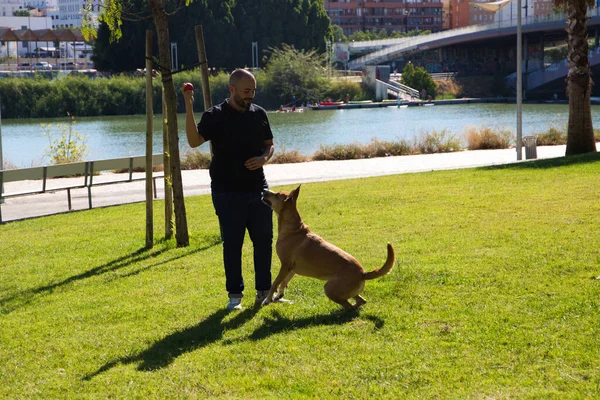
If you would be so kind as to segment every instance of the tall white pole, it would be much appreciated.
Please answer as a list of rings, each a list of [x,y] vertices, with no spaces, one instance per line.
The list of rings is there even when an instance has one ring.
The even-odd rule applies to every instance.
[[[517,127],[516,142],[517,160],[522,160],[522,97],[523,93],[522,80],[522,24],[521,12],[522,12],[521,0],[517,0],[517,6],[518,10],[517,15],[517,51],[516,49],[517,57],[517,89],[516,87],[517,95]]]
[[[1,97],[0,100],[0,170],[4,170],[3,155],[2,144],[1,125]],[[0,198],[0,204],[4,203],[4,199]],[[3,187],[4,186],[0,187],[0,193],[4,192],[3,191]]]

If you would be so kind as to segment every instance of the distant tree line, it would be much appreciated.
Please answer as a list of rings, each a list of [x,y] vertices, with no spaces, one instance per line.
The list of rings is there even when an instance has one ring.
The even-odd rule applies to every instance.
[[[196,0],[188,6],[172,15],[169,20],[170,41],[177,43],[177,61],[179,69],[191,67],[198,64],[198,57],[194,27],[199,24],[203,26],[207,56],[210,67],[222,68],[230,70],[237,67],[252,66],[252,43],[257,41],[259,52],[259,66],[264,66],[265,51],[271,47],[278,47],[284,43],[303,50],[315,49],[319,52],[325,52],[326,41],[331,38],[330,21],[323,4],[323,0]],[[118,72],[131,71],[145,66],[145,31],[154,29],[151,18],[138,18],[149,14],[147,0],[133,0],[125,15],[136,16],[136,21],[123,19],[122,31],[123,35],[119,42],[109,42],[110,31],[104,23],[100,25],[95,43],[93,60],[97,69],[103,71]]]
[[[134,77],[127,74],[118,74],[108,78],[91,78],[82,75],[72,74],[61,79],[50,80],[40,75],[33,77],[16,77],[0,79],[0,93],[2,93],[2,116],[6,118],[33,118],[75,116],[121,115],[142,114],[146,113],[145,77]],[[258,89],[255,102],[269,110],[274,110],[296,98],[298,103],[314,103],[327,98],[343,100],[347,94],[354,100],[362,100],[372,98],[373,94],[368,92],[360,83],[347,80],[332,80],[327,77],[326,56],[317,54],[315,50],[298,50],[291,46],[284,45],[280,47],[267,49],[270,57],[265,68],[256,73]],[[173,74],[175,88],[180,88],[185,81],[194,83],[195,96],[194,111],[199,112],[204,110],[202,88],[198,69]],[[229,96],[228,85],[229,77],[227,73],[222,72],[210,77],[209,82],[213,104],[219,103]],[[162,113],[161,80],[157,76],[153,81],[153,108],[155,113]],[[183,97],[177,89],[178,110],[184,111]]]

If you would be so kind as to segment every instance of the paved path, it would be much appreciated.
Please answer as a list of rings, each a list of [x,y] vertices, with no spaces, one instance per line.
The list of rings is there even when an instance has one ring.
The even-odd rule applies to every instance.
[[[360,160],[334,161],[317,161],[294,164],[268,164],[265,168],[265,173],[271,187],[290,184],[357,178],[448,169],[465,168],[513,163],[517,162],[515,148],[504,150],[483,150],[438,154],[389,157]],[[67,195],[66,190],[58,192],[7,199],[2,206],[2,217],[4,222],[46,215],[68,212]],[[145,197],[145,181],[100,186],[92,188],[93,203],[94,207],[99,207],[144,201]],[[182,171],[182,175],[185,197],[210,193],[210,178],[207,170]],[[549,158],[562,157],[565,153],[565,146],[538,146],[537,151],[538,158]],[[72,190],[72,210],[85,210],[88,206],[86,189]],[[12,193],[26,190],[40,186],[39,182],[33,181],[5,183],[5,193]],[[52,180],[52,187],[67,186],[67,180],[76,178]],[[158,199],[164,198],[162,179],[158,183]],[[106,174],[102,179],[124,179],[116,174]],[[133,175],[142,178],[143,173]]]

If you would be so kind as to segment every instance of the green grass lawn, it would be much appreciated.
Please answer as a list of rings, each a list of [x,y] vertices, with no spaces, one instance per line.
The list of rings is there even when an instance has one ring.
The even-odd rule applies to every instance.
[[[395,246],[398,264],[387,277],[367,282],[364,297],[369,301],[359,313],[345,313],[323,295],[322,282],[297,276],[285,295],[295,304],[275,304],[228,314],[218,227],[209,195],[187,198],[190,247],[176,248],[173,241],[160,241],[162,202],[155,202],[157,242],[153,250],[145,251],[145,209],[143,204],[120,206],[16,222],[0,226],[0,398],[140,398],[254,399],[267,398],[395,399],[404,398],[499,399],[520,398],[599,398],[600,385],[600,154],[564,159],[544,160],[503,167],[443,171],[303,185],[299,201],[300,214],[313,231],[357,257],[368,271],[383,265],[388,240]],[[246,240],[244,258],[246,287],[253,289],[251,244]],[[246,305],[251,306],[254,290],[247,290]],[[280,264],[274,257],[274,275]]]

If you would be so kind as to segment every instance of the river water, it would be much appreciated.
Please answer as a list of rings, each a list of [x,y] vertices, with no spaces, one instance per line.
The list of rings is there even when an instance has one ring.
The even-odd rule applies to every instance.
[[[268,113],[275,139],[276,149],[296,150],[305,155],[311,155],[322,145],[357,143],[368,143],[373,138],[388,141],[403,139],[411,140],[425,131],[440,131],[445,129],[461,138],[466,128],[486,126],[495,129],[508,129],[516,134],[516,104],[463,104],[400,108],[394,107],[365,109],[314,111],[309,109],[303,113]],[[88,153],[85,160],[113,158],[145,154],[146,119],[144,115],[135,116],[91,117],[77,118],[73,130],[87,137]],[[44,134],[43,124],[53,124],[52,134],[55,139],[60,135],[56,124],[67,124],[69,120],[65,119],[45,119],[3,120],[1,130],[4,161],[19,167],[37,166],[49,163],[49,158],[44,154],[50,140]],[[524,104],[523,109],[523,135],[542,133],[552,126],[563,129],[568,121],[568,104]],[[162,152],[162,116],[154,117],[154,153]],[[179,114],[180,146],[182,153],[190,150],[185,138],[184,125],[184,114]],[[600,106],[592,106],[594,126],[600,127]],[[201,147],[201,151],[209,151],[206,144]]]

